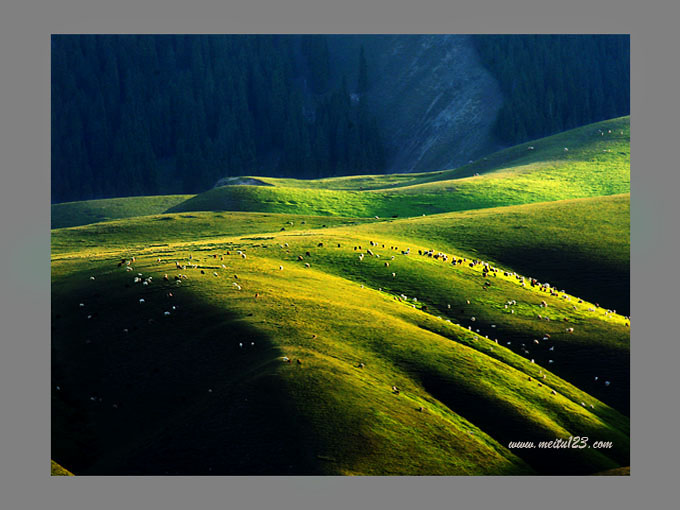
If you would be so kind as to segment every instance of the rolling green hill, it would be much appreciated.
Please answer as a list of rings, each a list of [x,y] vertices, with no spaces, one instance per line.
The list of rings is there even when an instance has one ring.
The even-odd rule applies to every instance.
[[[629,318],[625,316],[629,281],[629,176],[628,117],[585,127],[501,152],[453,172],[298,181],[259,178],[272,186],[224,186],[159,210],[161,199],[132,201],[136,208],[118,219],[52,230],[52,455],[80,475],[218,474],[461,475],[598,474],[629,466]],[[612,443],[607,448],[529,449],[510,447],[512,441],[548,441],[573,436]],[[72,225],[92,219],[84,208],[72,208]]]
[[[376,236],[375,256],[360,261],[354,246],[370,247],[370,239],[346,226],[243,235],[258,222],[236,226],[240,220],[231,217],[232,233],[202,239],[191,234],[194,221],[200,233],[206,219],[175,216],[186,239],[173,239],[161,246],[150,246],[148,237],[140,231],[133,272],[116,267],[120,257],[129,257],[135,241],[120,221],[120,243],[111,238],[103,249],[95,246],[102,224],[54,231],[63,248],[53,255],[53,376],[59,397],[72,412],[53,415],[54,453],[82,474],[149,473],[222,474],[285,473],[370,474],[477,474],[590,473],[628,464],[628,419],[609,405],[625,409],[628,331],[621,316],[586,311],[589,305],[520,286],[516,279],[498,274],[485,292],[481,270],[390,250],[396,239]],[[581,434],[615,442],[612,451],[555,452],[507,450],[508,440],[545,440]],[[65,249],[70,234],[82,240],[89,230],[93,244],[71,252]],[[595,372],[616,382],[609,388],[590,382]],[[148,287],[132,281],[137,272],[154,278]],[[87,448],[61,451],[59,445],[72,445],[77,437]],[[520,349],[521,342],[530,347],[535,364]],[[199,266],[177,271],[175,261]],[[179,272],[189,277],[178,285],[172,278]],[[535,318],[540,313],[553,318],[549,323]],[[305,225],[318,226],[319,219],[307,218]],[[574,334],[565,334],[565,324],[575,327]],[[293,364],[282,363],[282,355],[293,359]],[[400,293],[419,300],[399,300]],[[504,309],[508,299],[518,304]],[[549,313],[539,305],[547,300]],[[539,340],[548,332],[551,341]]]
[[[105,199],[53,204],[51,208],[51,229],[83,225],[103,221],[162,213],[169,208],[186,200],[194,195],[163,195],[158,196],[132,197]]]
[[[273,186],[225,186],[202,193],[170,208],[168,212],[211,210],[249,211],[365,217],[402,217],[530,203],[618,194],[630,192],[629,116],[586,126],[499,152],[455,170],[418,174],[399,174],[334,178],[314,181],[257,177],[260,181]]]
[[[619,312],[629,316],[630,258],[630,194],[618,195],[468,211],[374,223],[358,227],[360,231],[382,235],[391,234],[443,250],[458,251],[472,258],[481,256],[487,260],[524,274],[533,276]]]

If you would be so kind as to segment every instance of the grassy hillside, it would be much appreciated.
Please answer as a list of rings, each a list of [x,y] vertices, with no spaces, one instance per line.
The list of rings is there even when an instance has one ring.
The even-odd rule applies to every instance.
[[[472,258],[478,257],[512,269],[522,274],[535,277],[624,314],[629,316],[630,270],[630,194],[477,210],[367,224],[356,230],[379,235],[393,235],[442,250],[458,251]]]
[[[63,205],[61,221],[70,227],[52,229],[52,455],[80,475],[217,474],[468,475],[625,473],[629,464],[630,340],[628,315],[630,224],[628,117],[588,126],[491,155],[457,170],[419,174],[351,177],[306,181],[258,178],[269,186],[229,185],[192,197],[152,197]],[[610,448],[528,449],[510,447],[511,441],[548,441],[573,436],[611,442]]]
[[[627,412],[628,329],[622,316],[587,310],[591,305],[521,286],[515,276],[482,277],[480,266],[456,265],[416,255],[423,246],[409,244],[412,255],[400,255],[405,245],[395,236],[356,231],[345,220],[323,227],[319,219],[263,215],[202,213],[138,219],[53,231],[53,369],[53,454],[82,474],[470,474],[591,473],[628,465],[628,418],[614,408]],[[508,450],[508,441],[550,439],[580,435],[614,442],[608,450]],[[126,271],[116,262],[135,254],[134,271]],[[137,273],[154,278],[148,287],[132,281]],[[181,272],[189,277],[177,285],[173,277]],[[175,261],[198,266],[175,270]],[[356,255],[370,248],[378,257]],[[550,322],[535,318],[539,314],[552,317]],[[504,307],[513,298],[518,304]]]
[[[311,181],[290,179],[256,178],[272,186],[223,186],[198,195],[169,209],[168,212],[207,210],[232,210],[363,217],[406,217],[447,212],[626,193],[630,191],[629,116],[598,123],[504,150],[455,170],[418,174],[346,177]]]
[[[75,226],[116,219],[156,214],[160,214],[169,208],[186,200],[194,195],[165,195],[161,196],[130,197],[84,201],[55,204],[51,205],[51,228],[59,228]]]
[[[51,460],[51,476],[75,476],[71,472],[64,468],[53,460]]]

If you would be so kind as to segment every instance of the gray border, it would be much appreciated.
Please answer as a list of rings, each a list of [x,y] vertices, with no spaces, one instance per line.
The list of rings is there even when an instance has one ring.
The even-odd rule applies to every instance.
[[[673,154],[678,144],[677,101],[672,95],[679,83],[676,56],[678,10],[671,2],[578,0],[566,2],[477,0],[471,5],[454,5],[443,0],[336,0],[320,6],[314,0],[251,0],[238,5],[215,1],[107,1],[93,7],[91,0],[39,2],[27,0],[2,7],[0,34],[0,60],[2,67],[0,143],[1,151],[2,292],[0,298],[2,349],[0,376],[2,399],[2,460],[0,464],[0,505],[5,508],[125,509],[130,508],[425,508],[665,508],[658,498],[669,496],[677,451],[670,432],[678,422],[672,395],[677,336],[670,329],[670,318],[677,314],[671,254],[677,253],[677,231],[672,228],[678,187]],[[632,322],[632,477],[593,478],[245,478],[149,478],[49,477],[47,463],[49,448],[49,220],[50,111],[49,37],[51,33],[630,33],[633,134],[632,309],[636,320]]]

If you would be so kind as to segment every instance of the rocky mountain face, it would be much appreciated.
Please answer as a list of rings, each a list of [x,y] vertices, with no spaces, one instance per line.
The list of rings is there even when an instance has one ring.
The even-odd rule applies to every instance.
[[[369,72],[369,89],[359,100],[366,101],[371,111],[377,116],[387,155],[387,171],[398,172],[439,170],[457,167],[502,147],[491,135],[491,129],[503,100],[498,84],[492,75],[483,67],[468,35],[365,35],[352,37],[329,35],[328,44],[337,79],[343,74],[354,85],[360,47],[364,46]]]

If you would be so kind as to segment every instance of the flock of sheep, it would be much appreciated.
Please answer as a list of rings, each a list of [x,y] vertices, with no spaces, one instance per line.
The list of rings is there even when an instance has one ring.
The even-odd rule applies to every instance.
[[[538,282],[535,278],[526,277],[513,272],[502,271],[481,260],[453,256],[433,249],[427,250],[419,249],[417,255],[446,263],[450,261],[451,265],[479,271],[482,278],[487,279],[481,288],[486,291],[491,285],[488,278],[497,278],[501,274],[508,281],[513,281],[525,288],[527,283],[541,292],[549,293],[553,297],[559,297],[570,302],[571,297],[562,290],[558,292],[547,283]],[[353,246],[353,251],[358,253],[359,263],[367,256],[380,259],[379,248],[387,249],[384,244],[369,240],[370,248],[359,245]],[[206,275],[205,269],[207,265],[199,265],[192,255],[180,261],[175,259],[174,264],[175,270],[182,271],[189,269],[198,270],[202,275]],[[132,279],[132,284],[147,287],[153,284],[153,275],[145,276],[139,271]],[[394,295],[395,300],[409,304],[415,309],[419,303],[416,297],[410,298],[402,293]],[[134,271],[133,264],[137,259],[133,256],[121,260],[117,265],[129,272]],[[411,248],[401,249],[396,246],[390,246],[389,251],[405,257],[411,256]],[[294,257],[299,262],[303,262],[305,268],[312,267],[306,259],[312,258],[311,251],[306,251],[304,255],[300,254]],[[190,278],[184,272],[175,274],[172,279],[177,287]],[[529,358],[531,353],[525,343],[520,343],[519,353],[535,364],[535,359]],[[511,315],[515,313],[516,300],[508,300],[502,305]],[[219,259],[221,263],[233,253],[228,249],[225,254],[211,254],[212,261]],[[231,287],[237,291],[243,290],[238,274],[234,274]],[[550,335],[546,333],[540,342],[537,338],[532,341],[535,346],[546,345],[550,339]],[[172,305],[162,312],[164,317],[170,317],[177,309],[177,305]],[[247,258],[245,249],[235,250],[234,255],[243,260]],[[250,342],[250,345],[238,342],[239,351],[255,347],[255,342]],[[287,242],[278,246],[291,255],[290,246]],[[155,261],[159,266],[168,263],[158,256]],[[548,301],[541,300],[540,308],[549,308]],[[565,334],[574,334],[574,327],[565,328]],[[550,321],[549,317],[538,314],[536,319]],[[162,278],[164,282],[170,282],[171,278],[166,272]],[[138,300],[138,305],[145,305],[146,299],[141,296]],[[90,401],[101,402],[101,397],[91,396]],[[396,279],[397,272],[389,270],[392,280]],[[476,326],[477,318],[472,315],[470,322]],[[555,345],[551,345],[546,352],[554,353]],[[292,363],[290,358],[283,356],[282,360],[286,363]],[[616,311],[607,310],[604,316],[608,317]],[[541,380],[545,383],[546,376],[541,370]],[[390,261],[394,261],[397,255],[388,255]],[[172,292],[166,292],[166,298],[173,298]],[[216,271],[212,271],[213,278],[221,275]],[[607,388],[612,382],[608,380],[603,383]],[[395,385],[392,393],[400,394]],[[384,261],[384,267],[390,267],[390,262]],[[427,312],[427,306],[423,304],[421,310]],[[78,307],[85,308],[85,303],[80,302]],[[227,267],[223,262],[220,266],[226,271]],[[551,356],[547,364],[555,363]],[[361,362],[357,368],[364,368],[365,364]],[[323,248],[323,243],[319,242],[316,247]],[[279,265],[278,270],[283,271],[285,266]],[[254,298],[260,298],[260,293],[256,292]],[[505,343],[509,349],[512,343],[509,341]],[[155,323],[154,318],[149,318],[149,323]],[[594,312],[595,308],[590,307],[587,311]],[[469,325],[467,329],[472,332],[473,326]],[[594,381],[599,381],[599,376],[594,376]],[[122,331],[127,334],[130,330],[126,328]],[[447,304],[447,310],[451,310],[451,304]],[[449,319],[444,319],[448,324],[453,322]],[[96,276],[91,276],[89,280],[94,281]],[[476,327],[475,332],[480,334],[480,329]],[[297,364],[301,365],[302,361],[297,358]],[[496,328],[496,324],[491,324],[490,328]],[[494,343],[499,344],[498,339],[494,338]],[[557,394],[554,388],[550,394]],[[88,319],[92,319],[92,314],[88,314]],[[466,304],[470,304],[470,300],[466,299]],[[580,305],[584,300],[578,299]],[[118,408],[117,402],[113,407]],[[336,245],[341,249],[341,244]]]

